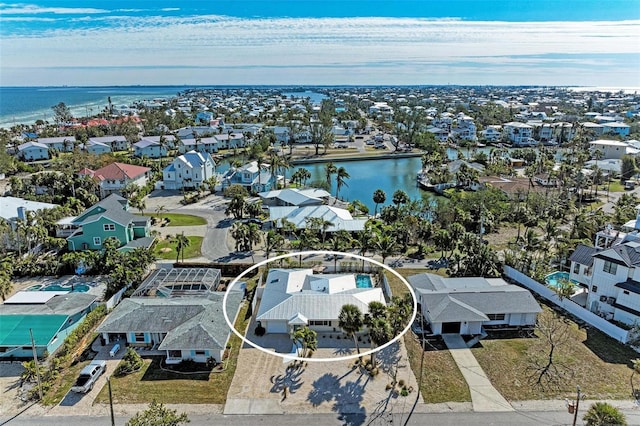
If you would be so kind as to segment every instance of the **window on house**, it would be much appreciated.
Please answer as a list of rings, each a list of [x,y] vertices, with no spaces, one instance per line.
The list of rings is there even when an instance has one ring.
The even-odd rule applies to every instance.
[[[488,317],[490,321],[504,320],[505,318],[505,314],[501,313],[503,314],[488,314],[487,317]]]
[[[115,225],[113,224],[104,224],[103,227],[104,231],[115,231]]]
[[[592,268],[590,267],[586,267],[584,271],[584,275],[587,276],[591,276],[591,274]]]
[[[145,334],[143,333],[134,333],[134,342],[145,342]]]
[[[326,320],[310,320],[309,323],[309,325],[316,326],[328,326],[330,325],[330,321]]]
[[[99,237],[93,237],[93,244],[97,246],[100,246],[101,244],[101,238]]]
[[[605,261],[603,271],[610,274],[615,275],[617,271],[617,267],[618,265],[610,261]]]
[[[592,285],[592,291],[593,293],[597,293],[598,287],[594,285],[593,287]]]
[[[180,358],[181,356],[181,351],[177,350],[170,350],[169,353],[169,358]]]
[[[196,350],[195,353],[196,356],[205,356],[205,351],[203,350]]]
[[[625,295],[629,295],[629,291],[625,290],[623,290],[623,292]]]
[[[579,274],[580,272],[580,264],[576,263],[574,266],[573,271],[574,274]]]

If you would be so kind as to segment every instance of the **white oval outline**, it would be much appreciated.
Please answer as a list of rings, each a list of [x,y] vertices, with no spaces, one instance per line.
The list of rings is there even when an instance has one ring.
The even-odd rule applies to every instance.
[[[383,349],[393,344],[408,332],[417,315],[417,299],[415,293],[406,279],[390,267],[372,259],[362,256],[349,253],[333,251],[305,251],[285,254],[264,260],[248,268],[235,278],[229,285],[223,297],[223,315],[225,320],[233,333],[241,339],[245,343],[268,354],[280,357],[287,361],[328,362],[353,360],[370,355]],[[295,256],[318,255],[338,255],[347,256],[372,263],[389,271],[401,280],[407,287],[413,299],[413,310],[412,315],[405,328],[398,335],[388,342],[371,350],[358,354],[332,358],[309,358],[297,356],[298,355],[280,353],[266,349],[246,338],[238,331],[230,320],[227,312],[226,305],[229,292],[238,281],[251,271],[271,262]]]

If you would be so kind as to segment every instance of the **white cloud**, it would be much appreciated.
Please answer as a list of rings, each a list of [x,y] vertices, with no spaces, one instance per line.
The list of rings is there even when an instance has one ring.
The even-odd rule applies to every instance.
[[[398,18],[247,19],[220,16],[174,17],[156,17],[98,16],[88,18],[96,21],[95,27],[88,29],[47,31],[39,36],[7,35],[0,40],[3,84],[14,84],[9,76],[20,77],[20,73],[7,72],[18,69],[35,71],[34,67],[57,67],[58,73],[49,72],[42,78],[70,79],[63,84],[81,84],[71,79],[73,68],[81,68],[80,78],[96,77],[92,84],[107,84],[101,80],[112,69],[112,78],[133,78],[119,84],[136,83],[197,83],[191,79],[208,77],[199,84],[240,84],[239,78],[283,81],[253,81],[245,83],[340,84],[400,84],[430,84],[429,78],[455,79],[458,84],[473,83],[469,79],[483,80],[476,84],[507,83],[505,76],[525,84],[558,84],[544,79],[583,79],[570,84],[590,84],[593,79],[615,78],[618,74],[631,81],[625,84],[639,85],[640,21],[606,22],[479,22]],[[621,54],[636,60],[621,69]]]

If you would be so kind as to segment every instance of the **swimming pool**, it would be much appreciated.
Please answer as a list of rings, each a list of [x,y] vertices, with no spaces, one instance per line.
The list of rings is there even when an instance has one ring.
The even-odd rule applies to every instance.
[[[36,291],[40,290],[43,286],[42,284],[35,284],[25,289],[25,291]]]
[[[40,289],[40,291],[66,291],[81,292],[85,292],[89,291],[90,287],[84,284],[74,284],[72,289],[71,285],[64,285],[53,284]]]
[[[579,284],[577,281],[569,279],[569,274],[570,273],[566,272],[557,271],[551,274],[550,274],[545,277],[545,282],[547,286],[555,288],[559,288],[561,281],[565,280],[570,282],[574,286],[578,286]]]
[[[371,279],[372,278],[368,275],[356,275],[356,287],[359,288],[371,288],[373,287]]]

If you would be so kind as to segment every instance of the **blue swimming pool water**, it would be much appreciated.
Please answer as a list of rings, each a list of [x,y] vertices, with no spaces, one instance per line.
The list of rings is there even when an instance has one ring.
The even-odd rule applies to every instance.
[[[559,288],[561,280],[569,280],[569,272],[562,272],[558,271],[553,273],[546,276],[545,281],[548,286],[556,288]],[[575,286],[579,285],[574,279],[569,281]]]
[[[50,285],[43,288],[39,291],[65,291],[82,292],[86,292],[91,288],[87,285],[83,284],[75,284],[72,289],[70,285],[66,286],[63,286],[55,284],[54,285]]]
[[[368,275],[356,275],[356,287],[359,288],[371,288],[373,287],[371,279],[372,278]]]

